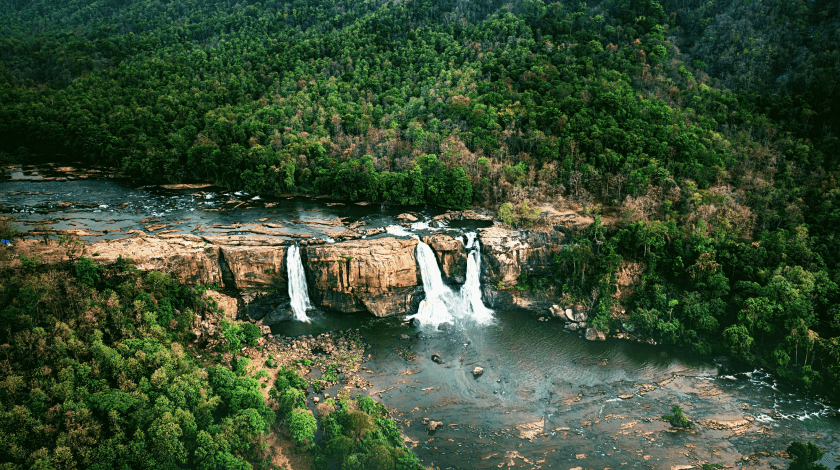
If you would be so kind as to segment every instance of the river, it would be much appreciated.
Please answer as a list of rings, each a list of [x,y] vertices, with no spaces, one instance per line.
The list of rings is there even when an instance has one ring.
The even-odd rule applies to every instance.
[[[286,336],[313,335],[332,330],[359,329],[370,346],[367,366],[372,387],[358,393],[370,393],[392,410],[424,464],[442,468],[653,468],[676,469],[707,462],[747,468],[787,467],[782,453],[791,440],[814,441],[827,453],[822,462],[832,469],[840,463],[840,423],[835,405],[824,404],[818,396],[787,388],[762,371],[722,372],[715,363],[680,351],[615,339],[593,343],[565,330],[559,320],[539,321],[545,313],[522,310],[495,310],[489,322],[473,322],[468,316],[456,318],[453,326],[440,332],[435,324],[415,328],[398,318],[376,318],[366,314],[312,313],[310,322],[285,322],[273,332]],[[342,226],[364,223],[365,228],[380,229],[396,224],[396,216],[409,209],[424,218],[406,234],[425,233],[437,209],[361,205],[321,199],[261,197],[209,187],[178,188],[140,185],[125,179],[110,178],[108,173],[44,167],[7,167],[0,188],[0,213],[14,215],[24,230],[48,221],[55,230],[74,230],[87,240],[122,237],[130,230],[184,233],[233,233],[258,223],[274,223],[288,233],[333,240],[338,219]],[[676,430],[658,418],[678,404],[697,424],[693,430]],[[423,419],[443,422],[436,431],[428,431]],[[441,227],[457,235],[475,227]],[[485,371],[479,376],[472,373],[477,366]]]

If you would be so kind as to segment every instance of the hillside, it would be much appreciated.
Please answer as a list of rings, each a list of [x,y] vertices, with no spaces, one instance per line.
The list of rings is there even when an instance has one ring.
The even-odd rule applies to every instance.
[[[719,2],[624,0],[596,2],[332,1],[150,2],[146,1],[50,2],[5,1],[0,4],[0,134],[4,160],[13,161],[47,154],[120,167],[126,173],[155,182],[207,181],[255,193],[328,195],[353,201],[491,208],[512,226],[540,223],[532,207],[548,202],[596,215],[594,225],[576,236],[557,260],[556,277],[529,284],[534,289],[554,289],[587,306],[599,328],[610,331],[624,322],[662,344],[689,347],[699,354],[726,353],[766,366],[804,387],[826,387],[837,397],[840,374],[840,254],[838,163],[838,7],[830,1]],[[647,267],[634,296],[622,304],[628,315],[619,320],[613,295],[623,261]]]

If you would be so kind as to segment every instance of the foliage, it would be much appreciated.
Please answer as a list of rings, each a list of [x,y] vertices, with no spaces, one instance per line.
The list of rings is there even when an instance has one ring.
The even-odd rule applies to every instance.
[[[674,405],[671,409],[671,415],[663,415],[662,419],[669,422],[672,426],[676,427],[687,428],[693,426],[693,422],[689,420],[683,413],[682,408],[678,405]]]
[[[822,459],[824,452],[816,445],[811,442],[805,443],[794,441],[786,448],[786,452],[793,458],[788,468],[792,470],[829,470],[826,466],[815,462]]]
[[[196,291],[177,284],[166,274],[136,272],[125,259],[106,269],[97,266],[87,257],[74,264],[65,267],[40,264],[16,271],[5,267],[0,270],[0,315],[4,326],[0,331],[0,342],[6,345],[4,380],[0,384],[0,438],[5,452],[0,453],[0,466],[7,469],[40,468],[176,468],[183,466],[202,469],[248,469],[255,456],[257,436],[267,431],[275,416],[264,402],[257,381],[222,367],[209,367],[205,375],[181,345],[190,337],[195,312],[204,313],[210,306],[197,296]]]

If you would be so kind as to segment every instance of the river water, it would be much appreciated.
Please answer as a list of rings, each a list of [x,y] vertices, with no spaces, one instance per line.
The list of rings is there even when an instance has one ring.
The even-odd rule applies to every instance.
[[[392,410],[423,464],[441,468],[557,468],[561,469],[678,468],[709,462],[744,468],[787,467],[782,451],[792,440],[813,441],[827,452],[822,462],[832,469],[840,463],[838,408],[823,403],[818,396],[786,388],[761,371],[721,372],[713,362],[678,351],[620,340],[590,342],[565,330],[559,320],[539,321],[543,313],[520,310],[490,311],[491,321],[473,322],[469,314],[455,315],[454,324],[441,332],[433,322],[414,329],[403,319],[309,311],[310,322],[288,322],[277,328],[283,336],[315,335],[332,330],[359,329],[370,346],[366,377],[373,386],[353,393],[369,393]],[[26,178],[56,178],[50,168],[6,168],[5,180],[0,183],[0,213],[15,215],[24,230],[49,220],[56,229],[78,230],[87,239],[118,238],[129,230],[145,230],[149,224],[164,224],[158,231],[172,230],[181,233],[215,233],[264,220],[282,227],[284,231],[329,239],[340,219],[341,227],[364,221],[364,228],[384,228],[396,223],[395,216],[410,209],[425,219],[415,226],[421,234],[437,210],[356,204],[298,198],[264,198],[210,187],[173,189],[137,185],[130,181],[110,179],[106,171],[85,179],[36,181]],[[688,417],[698,423],[694,430],[675,430],[658,418],[675,405],[680,405]],[[443,422],[436,431],[427,431],[423,418]],[[470,232],[474,227],[442,228],[453,234]],[[477,365],[485,371],[477,377],[472,373]]]

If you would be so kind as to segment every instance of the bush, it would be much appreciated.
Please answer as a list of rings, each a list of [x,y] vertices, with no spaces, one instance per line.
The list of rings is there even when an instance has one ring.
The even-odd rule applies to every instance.
[[[74,266],[74,274],[78,281],[82,284],[92,287],[96,285],[105,269],[98,265],[90,258],[82,257]]]
[[[674,405],[671,410],[672,415],[663,415],[661,419],[668,421],[674,427],[678,427],[687,428],[693,426],[693,422],[687,419],[679,405]]]
[[[287,419],[288,426],[293,438],[298,445],[308,446],[314,444],[314,434],[317,429],[317,422],[311,411],[307,409],[297,408],[290,413]]]

